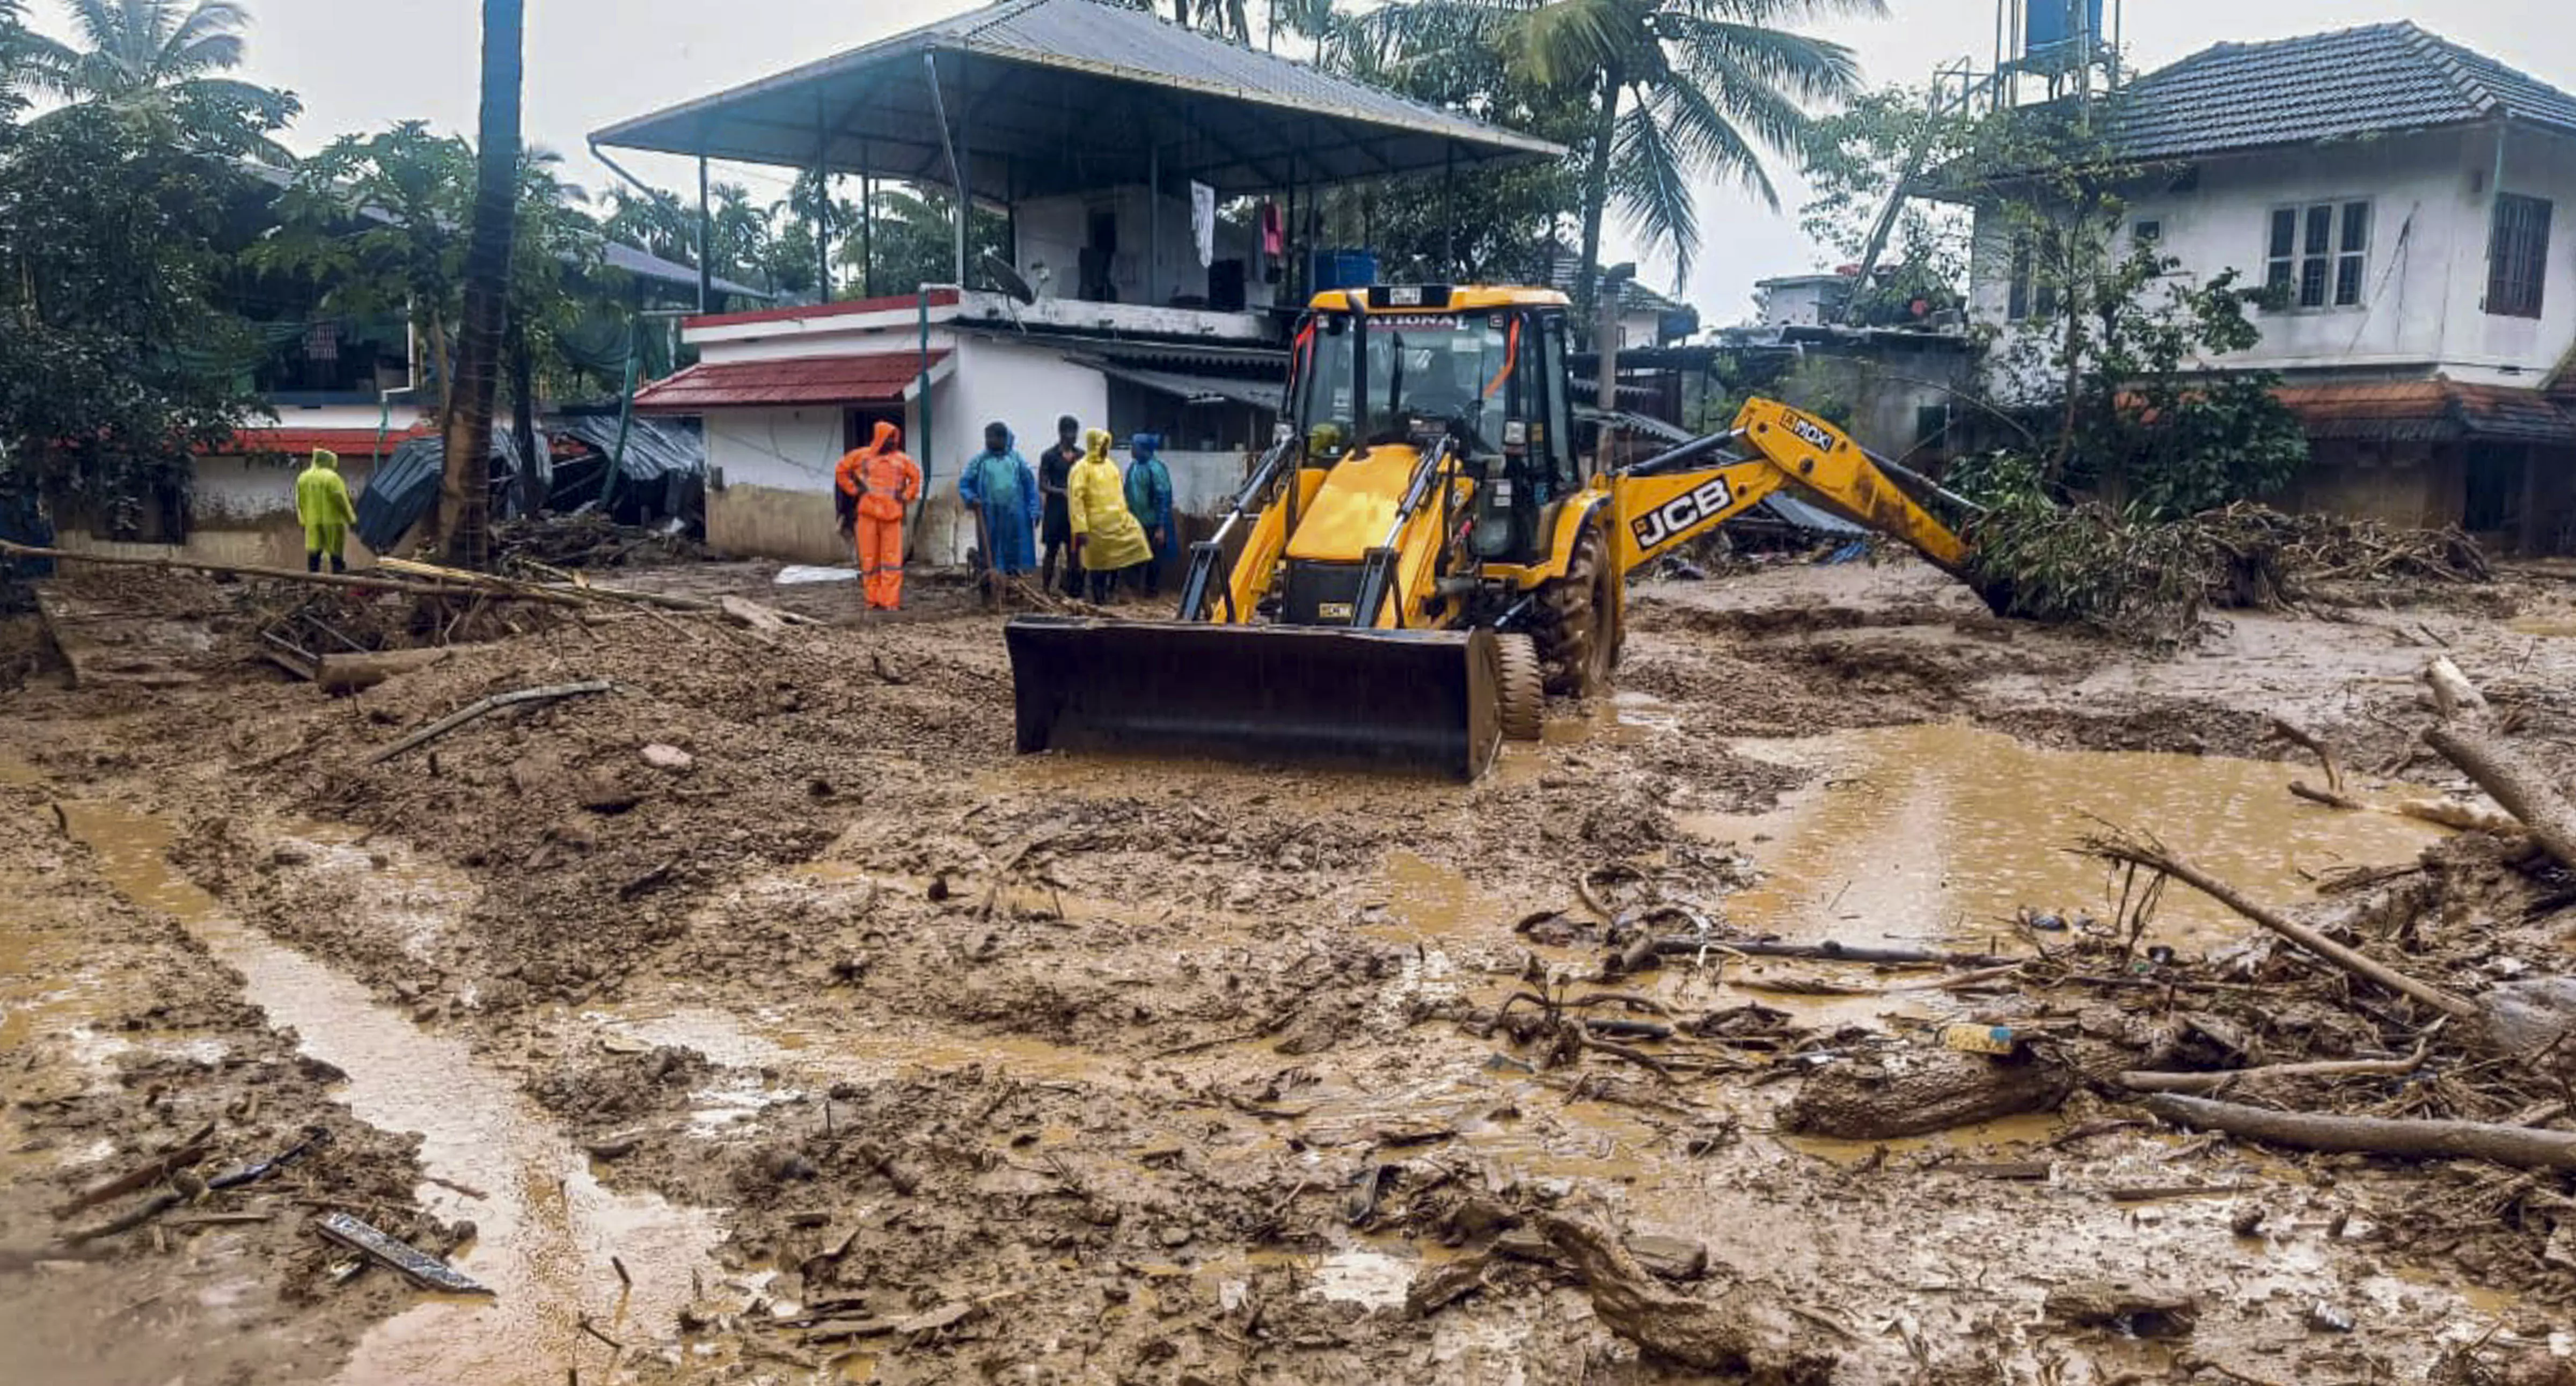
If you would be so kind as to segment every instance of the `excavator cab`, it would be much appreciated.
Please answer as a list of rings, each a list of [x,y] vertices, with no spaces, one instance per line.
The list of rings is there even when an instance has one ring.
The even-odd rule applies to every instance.
[[[1545,547],[1541,515],[1581,485],[1566,391],[1567,312],[1562,302],[1485,302],[1447,286],[1380,286],[1311,313],[1296,335],[1292,352],[1287,424],[1310,466],[1329,469],[1356,453],[1391,447],[1411,448],[1417,459],[1445,440],[1455,474],[1475,491],[1463,558],[1518,564],[1538,561]]]

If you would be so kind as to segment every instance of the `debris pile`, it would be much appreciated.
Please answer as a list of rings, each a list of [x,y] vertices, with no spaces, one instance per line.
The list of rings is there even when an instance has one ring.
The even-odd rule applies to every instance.
[[[2288,514],[2246,501],[2178,521],[2146,519],[2091,501],[2065,506],[2031,498],[2005,500],[1973,526],[1975,578],[2000,611],[2037,620],[2080,623],[2170,642],[2191,630],[2203,607],[2275,609],[2351,599],[2365,586],[2384,591],[2399,583],[2415,589],[2492,581],[2492,570],[2475,541],[2457,528],[2413,529],[2322,514]]]
[[[542,574],[544,569],[585,569],[701,561],[710,555],[704,543],[690,537],[677,518],[650,526],[623,526],[596,510],[507,519],[492,526],[491,539],[495,562],[503,566],[524,565]]]

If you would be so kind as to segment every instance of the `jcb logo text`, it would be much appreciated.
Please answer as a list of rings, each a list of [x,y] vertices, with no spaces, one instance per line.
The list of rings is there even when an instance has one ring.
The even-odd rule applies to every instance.
[[[1725,511],[1731,502],[1731,493],[1725,478],[1713,478],[1692,490],[1669,501],[1632,521],[1632,532],[1640,549],[1650,552],[1658,546],[1686,533],[1691,527]]]

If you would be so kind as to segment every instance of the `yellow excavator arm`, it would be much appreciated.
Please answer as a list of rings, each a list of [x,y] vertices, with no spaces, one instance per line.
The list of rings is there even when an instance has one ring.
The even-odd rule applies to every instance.
[[[1966,581],[1969,545],[1899,485],[1892,472],[1836,427],[1775,401],[1757,398],[1744,405],[1729,432],[1696,441],[1615,475],[1611,487],[1618,522],[1612,550],[1621,575],[1738,515],[1793,482],[1831,510],[1859,525],[1904,540],[1937,566]],[[1728,448],[1751,452],[1751,458],[1707,467],[1700,460]]]

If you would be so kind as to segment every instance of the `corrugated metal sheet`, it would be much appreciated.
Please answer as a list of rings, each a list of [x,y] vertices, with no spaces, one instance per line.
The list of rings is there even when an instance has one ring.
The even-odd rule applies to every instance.
[[[436,500],[443,468],[444,440],[436,436],[424,436],[407,441],[374,468],[355,502],[357,535],[370,549],[380,553],[392,552]],[[517,449],[506,428],[494,429],[491,468],[496,493],[517,471]]]
[[[997,199],[1131,183],[1146,164],[1145,121],[1191,131],[1161,146],[1161,175],[1204,182],[1227,194],[1277,191],[1295,179],[1326,183],[1462,164],[1560,157],[1560,147],[1171,23],[1146,10],[1084,0],[1003,0],[739,87],[613,125],[591,136],[598,144],[804,168],[822,159],[841,172],[950,180],[922,57],[937,54],[947,112],[974,111],[957,141],[974,192]]]
[[[1226,377],[1140,369],[1104,361],[1067,358],[1099,371],[1104,375],[1192,403],[1231,402],[1245,404],[1276,413],[1283,408],[1283,388],[1280,384]]]
[[[675,421],[637,417],[630,421],[620,473],[624,479],[651,482],[673,475],[697,475],[705,470],[705,453],[702,434]],[[612,414],[565,419],[548,431],[554,440],[574,439],[591,447],[603,456],[616,455],[620,423]]]
[[[2139,79],[2118,97],[2111,135],[2126,157],[2152,159],[2341,140],[2489,121],[2501,116],[2576,133],[2576,97],[2405,21],[2270,42],[2216,45]]]
[[[921,352],[903,351],[861,356],[826,356],[694,365],[638,391],[634,406],[639,412],[693,414],[712,408],[897,402],[925,369]],[[945,349],[928,352],[929,367],[935,369],[950,355]]]

